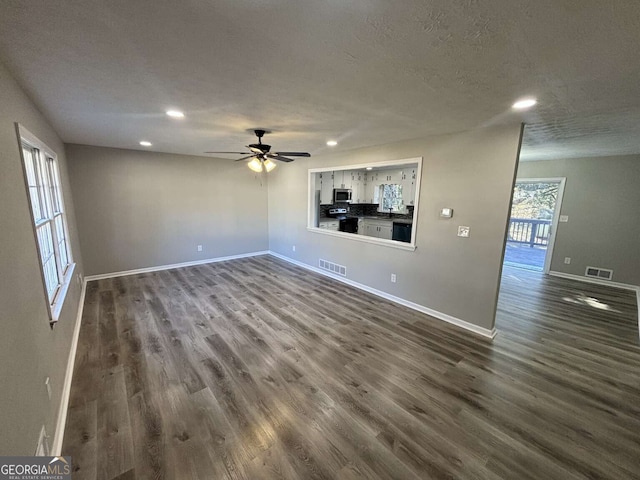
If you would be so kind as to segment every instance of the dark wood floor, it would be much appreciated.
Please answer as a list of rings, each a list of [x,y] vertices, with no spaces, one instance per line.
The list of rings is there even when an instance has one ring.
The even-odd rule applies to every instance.
[[[493,342],[271,257],[266,256],[97,281],[88,284],[62,453],[73,456],[74,479],[468,479],[517,479],[640,478],[640,354],[635,296],[627,292],[541,276],[524,270],[505,269],[498,323],[499,334]]]

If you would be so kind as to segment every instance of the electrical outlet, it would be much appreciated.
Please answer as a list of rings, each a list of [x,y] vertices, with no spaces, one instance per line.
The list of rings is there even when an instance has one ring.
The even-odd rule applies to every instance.
[[[559,222],[564,223],[565,223],[569,221],[569,216],[567,215],[560,215],[559,218]]]
[[[396,283],[396,274],[391,274],[391,281],[392,283]]]
[[[202,245],[198,245],[197,247],[197,251],[200,252],[202,252],[203,248]]]
[[[571,258],[569,257],[565,257],[564,260],[564,264],[570,264],[571,262]]]
[[[296,247],[294,244],[292,247],[292,251],[295,252],[296,251]]]
[[[470,227],[466,226],[458,226],[458,231],[457,235],[460,237],[469,237],[470,233]]]

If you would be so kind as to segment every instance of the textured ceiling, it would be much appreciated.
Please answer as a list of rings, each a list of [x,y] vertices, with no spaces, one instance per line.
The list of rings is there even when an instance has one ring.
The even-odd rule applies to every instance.
[[[640,44],[640,1],[564,0],[410,0],[399,2],[376,0],[137,0],[83,1],[1,0],[0,5],[0,57],[54,125],[65,142],[139,149],[142,138],[153,142],[152,150],[198,155],[207,150],[237,150],[254,139],[244,130],[261,126],[275,131],[267,140],[275,149],[323,152],[330,137],[339,140],[341,149],[372,145],[523,119],[527,123],[523,159],[640,153],[640,64],[637,51]],[[513,100],[526,95],[536,96],[540,104],[522,117],[509,110]],[[163,115],[166,108],[180,108],[188,116],[179,122]]]

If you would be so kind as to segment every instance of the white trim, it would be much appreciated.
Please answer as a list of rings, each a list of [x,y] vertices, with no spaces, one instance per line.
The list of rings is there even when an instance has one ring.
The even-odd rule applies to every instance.
[[[554,207],[554,211],[551,226],[551,234],[545,254],[545,259],[543,269],[544,274],[550,273],[551,262],[559,223],[560,211],[561,211],[566,181],[566,177],[551,177],[549,178],[516,178],[515,184],[522,183],[558,183],[558,195]]]
[[[372,244],[381,245],[398,249],[410,251],[415,251],[417,247],[409,243],[379,238],[356,234],[337,231],[315,227],[307,227],[308,231],[321,234],[363,242]]]
[[[349,238],[374,244],[394,247],[406,250],[416,250],[417,221],[413,223],[411,238],[409,243],[369,237],[369,240],[364,240],[362,235],[355,235],[351,233],[340,232],[337,234],[328,232],[315,226],[317,222],[317,205],[315,205],[316,196],[315,177],[315,173],[343,171],[365,169],[368,167],[380,168],[379,167],[411,165],[416,164],[416,177],[413,203],[413,218],[418,219],[419,211],[420,195],[423,160],[423,156],[394,160],[383,161],[370,163],[344,165],[333,167],[321,167],[308,169],[307,202],[308,202],[307,215],[307,230],[314,233],[328,234],[342,238]]]
[[[424,157],[414,157],[402,159],[358,164],[352,164],[332,167],[330,166],[314,168],[308,170],[309,173],[317,173],[331,171],[339,171],[346,170],[363,169],[367,167],[374,167],[391,166],[417,163],[421,163],[423,158]]]
[[[58,412],[58,415],[50,455],[59,456],[62,454],[62,447],[67,416],[73,373],[75,364],[75,360],[83,312],[87,281],[86,277],[82,283],[81,292],[76,320],[73,333],[72,342],[69,354],[63,387],[62,396]]]
[[[581,281],[583,282],[595,284],[604,285],[627,290],[638,291],[640,287],[635,285],[615,282],[612,281],[578,275],[565,273],[556,271],[550,271],[549,275],[557,277]]]
[[[51,315],[51,323],[54,324],[58,321],[61,313],[70,283],[73,281],[73,274],[75,270],[76,263],[72,263],[67,269],[67,273],[64,275],[62,284],[60,286],[56,294],[54,302],[50,309]]]
[[[639,338],[640,336],[640,288],[639,286],[636,290],[636,298],[638,313],[638,326]]]
[[[242,254],[212,258],[166,265],[156,266],[131,270],[107,273],[106,274],[90,275],[85,277],[85,281],[89,281],[138,274],[172,269],[191,266],[220,262],[230,260],[256,256],[269,254],[269,251],[258,251]]]
[[[479,335],[493,339],[497,332],[495,328],[490,330],[441,312],[429,308],[424,306],[387,293],[357,282],[345,278],[306,264],[272,251],[267,252],[273,256],[298,266],[331,278],[385,299],[439,319],[462,328],[473,332]]]

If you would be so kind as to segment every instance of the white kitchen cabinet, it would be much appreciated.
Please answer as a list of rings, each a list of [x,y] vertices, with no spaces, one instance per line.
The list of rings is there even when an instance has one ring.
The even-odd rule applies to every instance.
[[[333,182],[334,188],[350,188],[350,185],[346,185],[348,183],[350,184],[350,171],[340,170],[333,172]]]
[[[364,178],[364,172],[360,170],[355,170],[350,172],[350,187],[347,187],[352,189],[352,203],[367,203],[365,199]]]
[[[337,220],[330,220],[328,221],[320,221],[319,224],[319,228],[322,229],[335,231],[339,231],[339,221]]]
[[[402,187],[403,201],[404,205],[414,205],[415,193],[416,172],[416,168],[409,168],[401,170],[400,179],[399,183]]]
[[[378,181],[379,175],[378,173],[368,172],[365,176],[364,181],[365,185],[364,190],[364,203],[368,203],[370,204],[377,203],[377,198],[379,186],[381,182],[379,179]]]
[[[379,173],[380,183],[389,184],[399,184],[401,180],[402,174],[401,170],[384,170]]]
[[[381,238],[391,240],[392,238],[393,227],[391,223],[387,225],[381,225],[380,224],[378,234],[379,232],[378,238]]]
[[[393,225],[392,221],[381,220],[363,219],[364,227],[364,234],[371,237],[386,239],[390,240],[392,239]]]
[[[320,173],[320,184],[321,198],[320,200],[321,204],[333,204],[333,193],[334,183],[333,172],[328,171]]]

